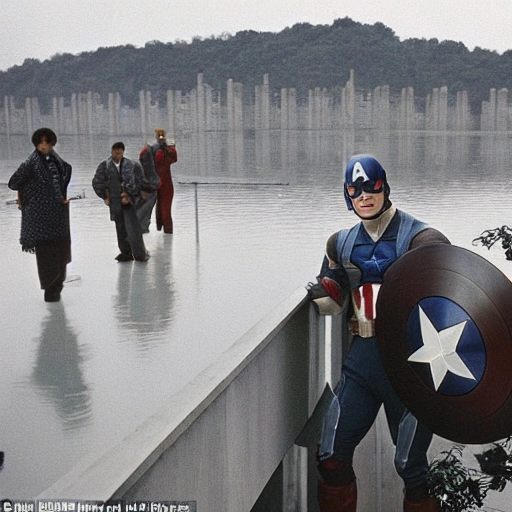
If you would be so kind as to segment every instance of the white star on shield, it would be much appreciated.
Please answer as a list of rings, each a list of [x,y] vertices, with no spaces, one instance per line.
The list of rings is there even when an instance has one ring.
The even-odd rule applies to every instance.
[[[456,349],[467,321],[464,321],[438,332],[420,305],[419,308],[421,335],[424,344],[409,357],[408,361],[429,364],[436,392],[448,371],[465,378],[476,380],[472,373],[457,353]]]

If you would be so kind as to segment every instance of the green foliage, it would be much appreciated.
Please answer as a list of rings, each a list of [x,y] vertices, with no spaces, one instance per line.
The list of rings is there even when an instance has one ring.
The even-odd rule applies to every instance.
[[[439,458],[433,461],[430,468],[427,482],[431,493],[436,499],[440,505],[440,509],[444,512],[480,511],[487,493],[487,478],[481,478],[479,474],[475,471],[465,467],[462,462],[462,446],[457,446],[446,452],[442,452],[443,458]]]
[[[448,451],[443,451],[431,462],[427,478],[427,484],[431,495],[436,499],[442,512],[477,512],[481,510],[485,499],[489,491],[502,492],[508,483],[512,482],[512,438],[510,437],[495,443],[489,448],[481,453],[473,455],[479,463],[480,469],[466,467],[464,462],[462,445],[455,445]]]
[[[333,21],[333,25],[315,25],[300,23],[276,33],[245,30],[232,35],[224,33],[217,37],[195,38],[189,43],[181,41],[170,43],[150,40],[142,49],[129,45],[99,49],[74,55],[58,54],[42,62],[36,59],[26,59],[22,65],[0,72],[0,98],[11,94],[20,106],[27,97],[38,97],[42,104],[50,104],[53,96],[69,98],[72,93],[98,92],[103,98],[110,92],[120,92],[123,103],[133,107],[137,105],[139,90],[149,90],[155,100],[164,101],[166,91],[170,89],[188,92],[196,86],[198,73],[203,73],[205,82],[224,92],[228,78],[243,83],[246,94],[252,94],[256,85],[261,84],[265,73],[269,74],[272,89],[277,92],[283,87],[295,87],[300,98],[306,98],[309,90],[317,87],[335,89],[345,85],[352,68],[355,72],[357,90],[368,91],[380,85],[390,85],[391,94],[398,95],[403,87],[413,86],[417,97],[424,97],[437,87],[447,86],[452,99],[460,90],[467,90],[472,106],[479,110],[482,100],[488,100],[490,88],[512,88],[512,49],[502,55],[480,48],[470,51],[461,42],[418,39],[399,40],[392,30],[381,23],[361,24],[347,17]]]

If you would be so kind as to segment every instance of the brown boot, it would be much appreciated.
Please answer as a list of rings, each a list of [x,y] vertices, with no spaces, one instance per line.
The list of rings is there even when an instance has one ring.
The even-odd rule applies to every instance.
[[[403,512],[439,512],[439,508],[438,504],[434,498],[430,497],[426,497],[418,501],[411,501],[404,497],[404,501]]]
[[[320,512],[356,512],[357,502],[357,493],[356,480],[346,485],[338,486],[334,486],[328,485],[321,481],[318,482],[318,500]]]

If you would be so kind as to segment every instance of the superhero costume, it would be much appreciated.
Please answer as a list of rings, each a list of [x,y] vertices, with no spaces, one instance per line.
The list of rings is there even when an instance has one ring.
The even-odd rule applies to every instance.
[[[354,337],[348,354],[343,364],[342,376],[336,390],[340,413],[338,421],[325,426],[319,453],[319,470],[323,480],[319,484],[320,510],[355,511],[357,495],[352,464],[355,449],[371,427],[381,406],[384,406],[392,439],[396,447],[395,468],[404,481],[406,490],[405,510],[418,503],[423,505],[417,510],[437,510],[436,505],[426,494],[425,480],[428,464],[426,453],[433,434],[409,413],[394,391],[384,370],[374,329],[377,294],[387,268],[406,251],[423,244],[434,243],[450,243],[443,235],[407,214],[394,208],[389,200],[389,188],[384,171],[373,157],[359,157],[348,162],[345,183],[345,196],[348,208],[352,210],[352,201],[364,192],[371,194],[385,193],[385,202],[382,210],[372,218],[364,219],[350,230],[343,230],[329,237],[326,254],[318,280],[338,305],[350,296],[352,306],[349,310]],[[315,300],[320,308],[325,308],[325,303]],[[320,311],[331,315],[328,310]]]

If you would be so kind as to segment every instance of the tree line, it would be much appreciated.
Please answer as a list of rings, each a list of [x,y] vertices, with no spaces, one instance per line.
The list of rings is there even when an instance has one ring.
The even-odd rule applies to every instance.
[[[451,102],[458,91],[467,90],[472,109],[480,110],[481,102],[489,99],[489,89],[512,88],[512,49],[501,54],[478,47],[471,51],[461,42],[414,38],[401,41],[390,28],[381,23],[363,24],[346,18],[336,20],[330,25],[296,24],[276,33],[249,30],[207,38],[196,37],[190,42],[180,41],[170,42],[150,41],[140,48],[130,45],[98,48],[94,51],[77,54],[59,53],[46,60],[29,59],[0,73],[0,102],[5,95],[13,96],[18,105],[28,97],[38,97],[43,109],[49,108],[53,97],[69,98],[72,93],[93,91],[105,96],[110,92],[120,92],[123,104],[133,107],[138,105],[140,89],[150,91],[154,100],[164,101],[168,89],[188,92],[196,87],[198,73],[203,73],[204,81],[222,94],[229,78],[242,83],[248,100],[253,96],[255,86],[262,83],[263,74],[269,73],[271,90],[275,92],[276,102],[280,88],[296,88],[299,101],[306,100],[309,90],[318,87],[335,90],[345,85],[351,69],[355,71],[357,91],[370,91],[378,85],[389,85],[391,95],[399,95],[402,88],[413,86],[417,98],[424,98],[436,87],[447,86]]]

